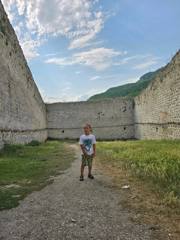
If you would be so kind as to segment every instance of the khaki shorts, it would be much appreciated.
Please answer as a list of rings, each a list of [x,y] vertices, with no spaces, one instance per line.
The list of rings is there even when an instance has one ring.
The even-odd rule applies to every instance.
[[[92,158],[92,156],[88,156],[82,155],[82,164],[83,166],[87,166],[92,167],[93,156]]]

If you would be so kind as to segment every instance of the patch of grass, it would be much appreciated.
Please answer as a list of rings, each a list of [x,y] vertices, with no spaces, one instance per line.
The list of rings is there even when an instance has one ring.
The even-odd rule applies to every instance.
[[[40,142],[35,140],[32,141],[26,145],[30,146],[39,146],[40,144]]]
[[[74,159],[74,154],[73,150],[69,148],[67,144],[62,142],[56,141],[47,141],[46,143],[38,144],[34,143],[23,146],[24,145],[6,145],[4,149],[0,151],[0,210],[15,207],[19,204],[19,200],[23,199],[25,196],[35,190],[38,190],[45,186],[50,182],[49,177],[57,175],[61,171],[67,169],[71,164]]]
[[[152,183],[155,190],[160,192],[163,196],[163,200],[167,205],[174,206],[179,204],[180,198],[180,140],[147,140],[145,141],[130,141],[104,142],[98,143],[98,159],[102,164],[111,165],[112,167],[130,170],[131,174],[137,176],[145,182]]]

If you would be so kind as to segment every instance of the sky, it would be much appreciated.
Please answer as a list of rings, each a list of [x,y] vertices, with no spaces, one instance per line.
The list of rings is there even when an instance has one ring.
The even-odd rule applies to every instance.
[[[153,71],[167,64],[180,47],[180,0],[66,0],[1,0],[18,37],[19,41],[34,77],[36,83],[45,102],[85,101],[91,96],[104,91],[111,87],[137,81],[139,77],[148,72]]]

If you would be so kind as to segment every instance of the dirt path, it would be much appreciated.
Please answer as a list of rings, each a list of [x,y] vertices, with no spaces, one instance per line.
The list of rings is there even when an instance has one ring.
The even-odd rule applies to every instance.
[[[84,183],[79,181],[79,172],[80,156],[77,151],[77,158],[72,167],[59,176],[55,178],[54,183],[46,187],[42,190],[38,192],[34,192],[21,202],[19,207],[6,211],[0,212],[0,240],[19,240],[23,239],[40,240],[70,240],[68,239],[77,240],[87,240],[91,239],[102,240],[154,240],[158,239],[153,234],[153,232],[150,226],[137,224],[131,221],[132,215],[120,205],[121,195],[118,190],[110,188],[110,179],[104,176],[96,169],[94,170],[95,180],[85,179]],[[77,146],[73,144],[73,146],[77,150]]]

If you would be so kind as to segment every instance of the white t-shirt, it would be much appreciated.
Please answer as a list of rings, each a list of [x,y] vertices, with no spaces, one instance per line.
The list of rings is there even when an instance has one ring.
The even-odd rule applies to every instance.
[[[93,144],[96,144],[96,139],[94,135],[92,134],[86,135],[84,134],[80,136],[79,144],[84,146],[87,154],[90,155],[92,155],[94,153],[93,148]]]

